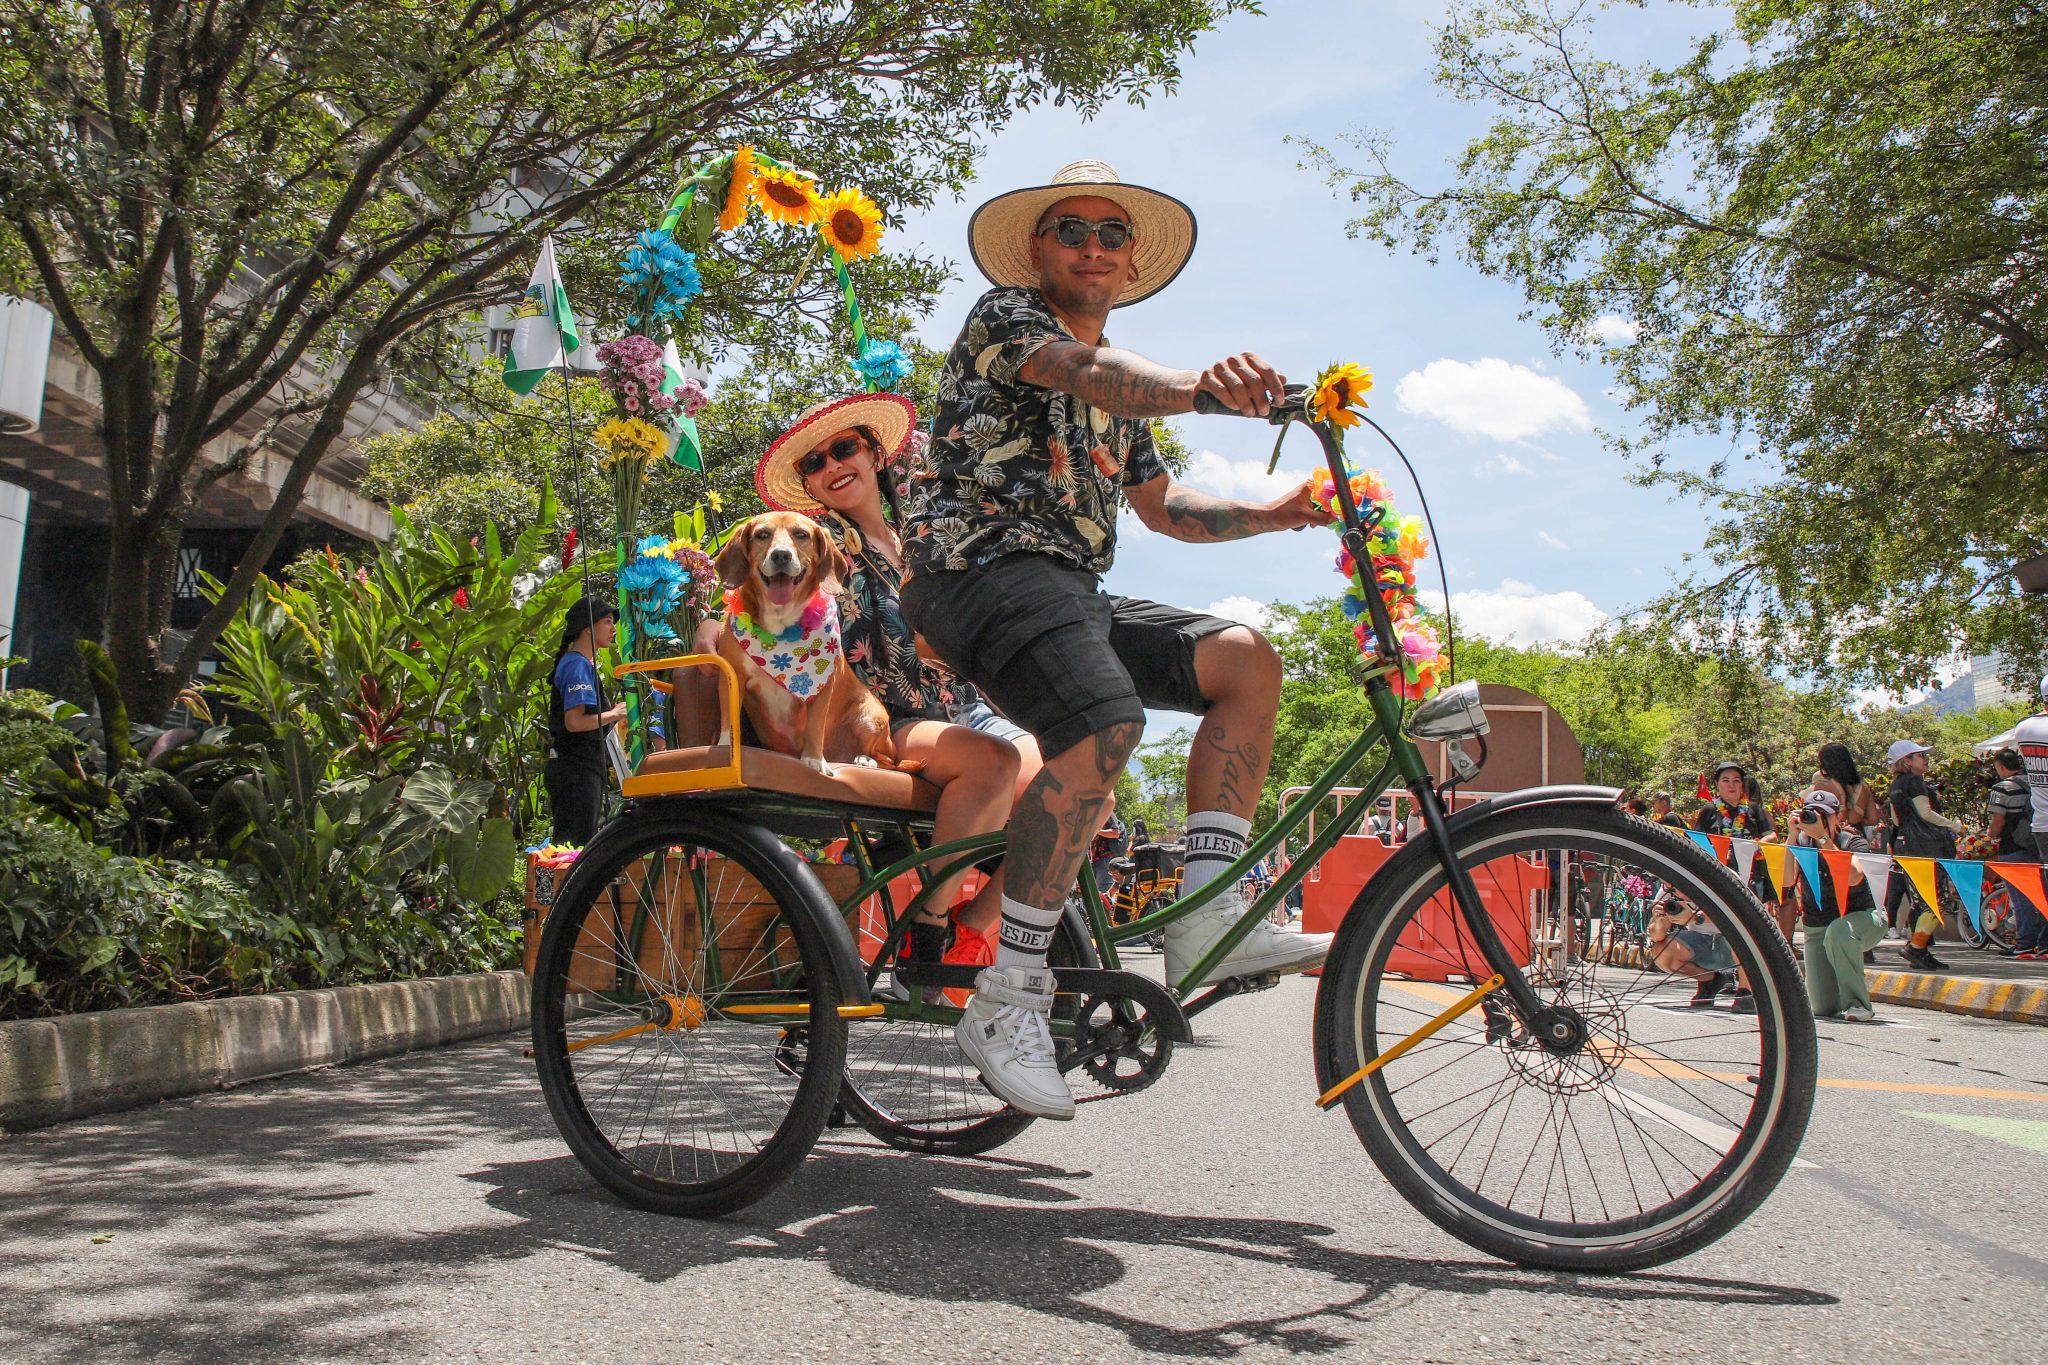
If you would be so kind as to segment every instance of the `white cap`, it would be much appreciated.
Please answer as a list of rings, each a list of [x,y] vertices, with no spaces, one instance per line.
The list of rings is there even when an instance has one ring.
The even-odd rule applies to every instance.
[[[1904,758],[1919,753],[1931,752],[1931,748],[1907,739],[1903,739],[1893,742],[1887,752],[1887,764],[1895,764]]]
[[[2048,702],[2048,673],[2044,673],[2040,680],[2038,689],[2040,697],[2044,702]]]

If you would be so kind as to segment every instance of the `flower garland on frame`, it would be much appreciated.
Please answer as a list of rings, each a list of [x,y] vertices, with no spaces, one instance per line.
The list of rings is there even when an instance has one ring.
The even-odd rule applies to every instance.
[[[1450,659],[1441,642],[1435,618],[1418,602],[1416,564],[1430,553],[1430,541],[1422,518],[1397,513],[1387,486],[1377,470],[1353,472],[1346,461],[1350,496],[1371,528],[1366,540],[1371,582],[1380,595],[1400,645],[1390,681],[1403,699],[1420,700],[1434,693],[1448,674]],[[1308,398],[1307,409],[1314,419],[1332,427],[1341,453],[1343,428],[1359,424],[1373,377],[1360,366],[1341,362],[1323,370]],[[1369,660],[1379,657],[1362,584],[1367,580],[1349,549],[1342,548],[1334,565],[1348,583],[1339,605],[1353,624],[1361,653]],[[1341,520],[1334,479],[1326,471],[1319,475],[1310,496],[1337,526]]]

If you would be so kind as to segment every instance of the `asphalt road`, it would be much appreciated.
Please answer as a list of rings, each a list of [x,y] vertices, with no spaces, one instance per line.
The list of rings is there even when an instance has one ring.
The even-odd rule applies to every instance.
[[[556,1137],[516,1038],[285,1080],[0,1140],[0,1359],[30,1361],[275,1359],[678,1360],[1118,1358],[1480,1360],[2040,1361],[2048,1351],[2048,1030],[1895,1008],[1878,1027],[1822,1023],[1823,1087],[1799,1168],[1748,1226],[1662,1272],[1604,1279],[1519,1271],[1478,1257],[1415,1214],[1379,1179],[1340,1115],[1315,1111],[1307,1039],[1313,982],[1299,978],[1212,1011],[1159,1087],[1088,1108],[1073,1125],[1039,1124],[992,1157],[962,1160],[901,1156],[841,1130],[784,1189],[735,1218],[705,1225],[630,1212],[594,1187]]]

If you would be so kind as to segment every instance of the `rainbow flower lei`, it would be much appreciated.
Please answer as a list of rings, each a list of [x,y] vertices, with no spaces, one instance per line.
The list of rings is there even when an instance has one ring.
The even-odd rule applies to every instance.
[[[1367,540],[1374,580],[1400,642],[1399,668],[1391,679],[1398,696],[1419,700],[1433,694],[1448,673],[1450,659],[1439,638],[1437,621],[1416,599],[1416,563],[1427,556],[1431,545],[1422,519],[1395,512],[1389,491],[1378,471],[1370,470],[1350,476],[1350,491],[1361,511],[1377,506],[1381,517]],[[1362,654],[1371,660],[1378,651],[1358,580],[1357,565],[1349,549],[1341,549],[1335,567],[1348,581],[1341,605],[1354,630]],[[1327,472],[1321,475],[1311,497],[1330,515],[1333,526],[1339,521],[1333,480]]]

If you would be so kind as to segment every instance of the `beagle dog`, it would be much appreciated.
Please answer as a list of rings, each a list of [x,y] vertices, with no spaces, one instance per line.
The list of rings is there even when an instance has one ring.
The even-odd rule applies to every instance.
[[[836,764],[897,767],[887,711],[847,664],[841,646],[837,595],[851,566],[832,538],[808,516],[793,512],[766,512],[740,525],[720,553],[715,564],[725,588],[726,619],[717,650],[733,667],[741,685],[743,708],[763,746],[798,758],[814,770],[829,775]],[[734,738],[722,729],[719,744],[728,745]]]

